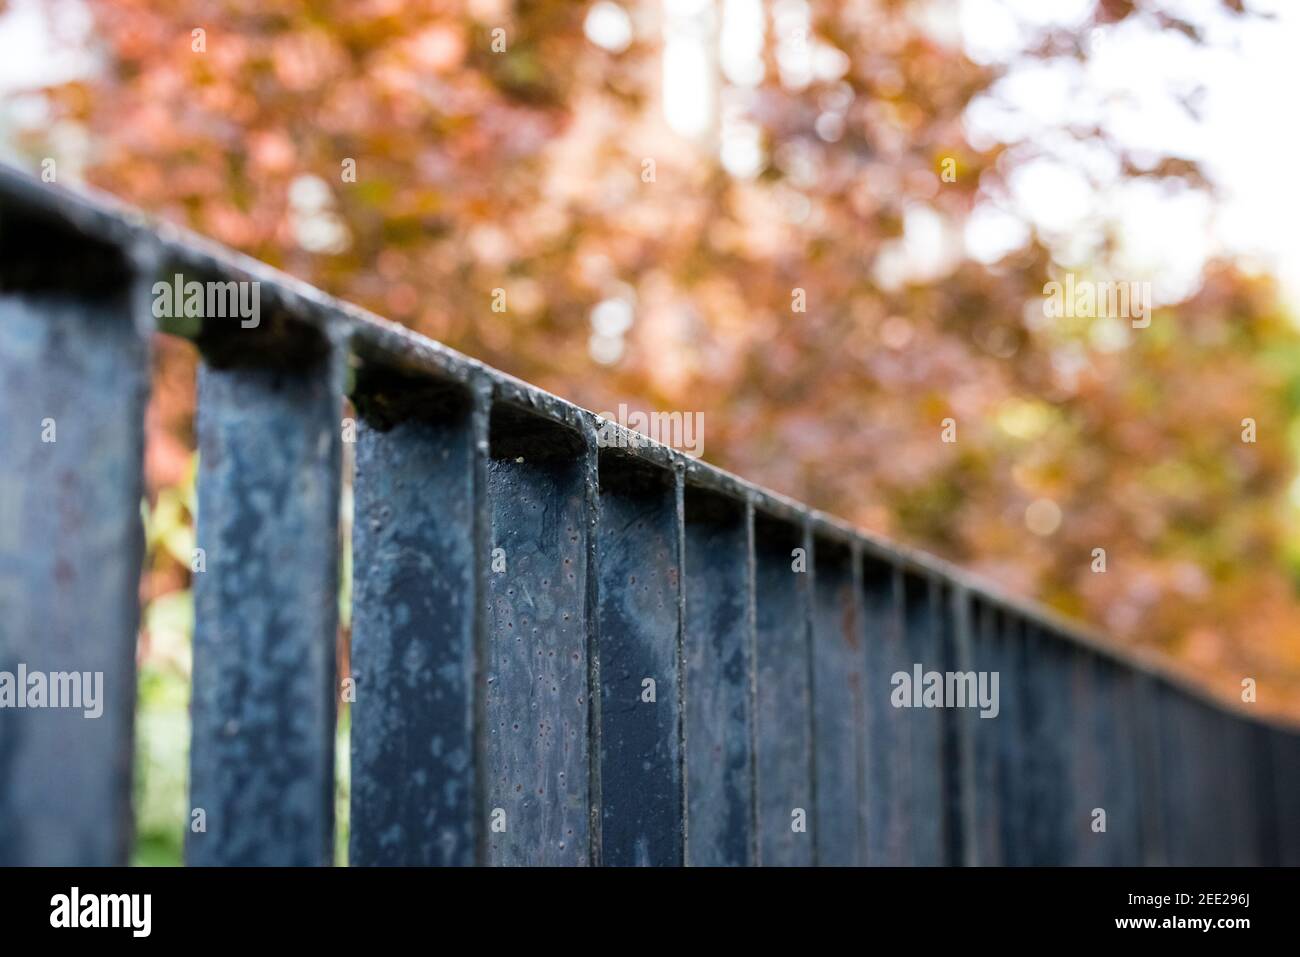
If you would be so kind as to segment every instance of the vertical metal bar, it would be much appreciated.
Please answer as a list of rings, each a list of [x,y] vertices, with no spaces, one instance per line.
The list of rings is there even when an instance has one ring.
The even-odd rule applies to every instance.
[[[932,627],[937,648],[935,655],[936,667],[943,679],[943,706],[938,710],[939,730],[941,825],[941,844],[942,864],[963,864],[967,845],[965,805],[968,793],[964,776],[962,744],[964,720],[968,706],[978,707],[978,681],[972,685],[973,700],[964,704],[957,699],[959,680],[961,672],[957,633],[957,606],[952,585],[940,580],[931,582]],[[963,680],[960,691],[965,696],[966,686]]]
[[[0,667],[14,682],[0,725],[0,865],[105,865],[126,863],[131,839],[132,736],[135,694],[135,653],[143,537],[140,517],[144,406],[148,388],[148,341],[133,320],[148,313],[129,266],[117,252],[69,239],[39,258],[42,226],[8,219],[0,260],[0,568]]]
[[[1051,756],[1049,752],[1056,729],[1046,727],[1046,690],[1043,675],[1044,668],[1042,643],[1034,623],[1024,622],[1022,633],[1023,638],[1018,659],[1018,682],[1022,705],[1020,714],[1023,745],[1020,773],[1024,776],[1019,809],[1020,832],[1017,836],[1024,862],[1037,866],[1047,863],[1048,855],[1046,851],[1050,795]]]
[[[1183,814],[1189,838],[1188,847],[1189,863],[1195,865],[1215,862],[1217,841],[1208,833],[1203,818],[1204,809],[1213,806],[1206,789],[1214,790],[1212,768],[1216,762],[1217,743],[1203,735],[1205,722],[1197,703],[1180,690],[1177,694],[1182,715],[1178,730],[1179,747],[1191,783],[1189,792],[1184,799]],[[1224,808],[1216,808],[1216,816],[1221,816]]]
[[[585,460],[586,445],[581,434],[506,405],[493,409],[488,487],[493,522],[487,593],[489,608],[489,643],[486,656],[486,743],[488,863],[500,865],[575,865],[589,862],[588,683],[586,599],[588,542]]]
[[[1165,825],[1163,809],[1163,781],[1159,709],[1156,682],[1144,673],[1126,669],[1123,680],[1124,694],[1129,703],[1125,712],[1131,732],[1136,770],[1134,777],[1136,796],[1140,806],[1141,863],[1148,866],[1164,866],[1167,862],[1165,843]]]
[[[1178,723],[1171,715],[1175,704],[1172,693],[1164,682],[1153,681],[1151,703],[1155,713],[1156,739],[1161,774],[1159,795],[1160,825],[1164,863],[1170,866],[1185,866],[1188,861],[1187,850],[1188,842],[1186,830],[1182,825],[1182,807],[1179,796],[1183,795],[1182,801],[1189,800],[1187,789],[1190,783],[1186,780],[1181,751],[1177,746]]]
[[[1073,864],[1091,833],[1088,815],[1083,807],[1084,796],[1077,782],[1080,761],[1087,760],[1082,752],[1088,737],[1075,710],[1076,697],[1088,694],[1079,685],[1087,681],[1080,668],[1081,653],[1073,643],[1060,637],[1049,626],[1039,625],[1038,632],[1042,640],[1039,655],[1043,670],[1042,683],[1045,691],[1043,702],[1045,720],[1053,730],[1052,737],[1042,740],[1040,745],[1048,749],[1045,782],[1048,798],[1042,820],[1042,859],[1051,865],[1066,866]]]
[[[1025,757],[1027,746],[1024,687],[1024,671],[1026,667],[1026,623],[1014,612],[1003,610],[998,612],[995,642],[1000,707],[995,728],[997,763],[996,785],[997,791],[999,864],[1004,865],[1023,865],[1029,861],[1027,831],[1029,789]]]
[[[1190,716],[1184,739],[1196,783],[1188,816],[1194,839],[1195,863],[1221,866],[1231,863],[1231,797],[1226,791],[1223,780],[1225,735],[1216,715],[1204,702],[1185,696]]]
[[[1197,701],[1202,727],[1206,728],[1208,749],[1206,766],[1209,788],[1209,797],[1214,806],[1212,821],[1205,830],[1211,841],[1216,863],[1239,866],[1248,863],[1245,853],[1247,842],[1243,833],[1244,818],[1242,780],[1238,772],[1233,723],[1230,716],[1204,702]]]
[[[1143,863],[1142,824],[1137,718],[1131,698],[1133,685],[1125,680],[1127,675],[1110,660],[1090,655],[1093,693],[1087,703],[1091,736],[1090,763],[1083,773],[1084,787],[1091,778],[1100,780],[1098,804],[1086,804],[1086,807],[1103,806],[1106,812],[1106,831],[1095,836],[1084,862],[1110,866],[1134,866]]]
[[[693,488],[685,489],[685,627],[688,826],[688,864],[707,866],[744,866],[752,863],[752,741],[750,584],[745,503]]]
[[[865,834],[861,827],[861,765],[865,749],[864,676],[866,661],[862,645],[862,630],[857,611],[853,556],[847,547],[824,540],[813,541],[813,696],[816,816],[813,825],[818,865],[859,866],[866,864]]]
[[[598,530],[599,578],[598,616],[601,690],[601,834],[603,864],[618,866],[676,865],[684,862],[681,737],[679,598],[680,567],[676,476],[610,449],[601,451],[601,505]]]
[[[475,836],[483,816],[474,801],[474,690],[477,556],[474,537],[476,445],[470,395],[404,383],[401,397],[359,391],[354,484],[352,672],[356,684],[351,733],[351,806],[349,862],[354,865],[467,865],[475,863]],[[391,422],[383,413],[392,402],[418,404],[420,411]]]
[[[1253,805],[1256,812],[1252,837],[1256,862],[1262,866],[1280,866],[1281,835],[1280,810],[1277,799],[1274,763],[1275,757],[1271,746],[1273,729],[1263,723],[1251,721],[1244,723],[1244,728],[1249,737],[1249,754],[1247,758],[1247,772],[1252,778]]]
[[[599,547],[600,483],[600,444],[594,422],[583,421],[583,464],[586,589],[583,611],[585,619],[587,669],[587,749],[589,865],[600,866],[603,862],[601,812],[603,806],[601,774],[602,685],[599,641],[599,605],[600,583]]]
[[[756,511],[752,496],[745,500],[746,562],[747,593],[746,608],[746,621],[748,632],[748,667],[750,728],[749,761],[751,770],[750,817],[750,859],[753,866],[763,866],[760,820],[760,798],[759,733],[757,605],[757,570]]]
[[[857,799],[856,817],[859,840],[859,866],[870,865],[870,788],[869,769],[871,748],[870,741],[870,714],[868,670],[868,652],[866,641],[867,604],[862,584],[864,580],[864,558],[861,542],[855,539],[851,546],[850,578],[848,585],[851,595],[852,612],[854,620],[858,659],[854,666],[858,675],[859,689],[855,731],[857,749],[854,756]]]
[[[868,864],[885,866],[907,864],[910,838],[906,809],[910,788],[911,751],[902,712],[893,706],[892,675],[911,666],[903,664],[903,577],[900,569],[881,560],[864,556],[862,561],[863,623],[867,727],[866,743]]]
[[[1278,845],[1276,820],[1278,811],[1275,801],[1272,755],[1267,745],[1266,725],[1254,720],[1239,718],[1243,743],[1242,774],[1248,781],[1250,818],[1247,838],[1251,849],[1250,862],[1258,866],[1276,866]]]
[[[198,395],[198,544],[205,552],[206,571],[196,575],[191,767],[191,809],[202,812],[207,830],[189,828],[186,860],[195,865],[326,865],[333,857],[334,745],[336,705],[337,569],[342,377],[336,351],[330,350],[281,367],[200,367]]]
[[[940,673],[939,692],[942,696],[942,672],[945,668],[938,617],[940,601],[937,589],[931,579],[908,574],[904,576],[905,625],[903,670],[909,677],[910,700],[898,711],[902,723],[906,724],[911,757],[910,791],[904,810],[909,819],[910,845],[910,863],[926,866],[942,865],[946,861],[945,828],[946,793],[943,739],[945,719],[941,696],[937,704],[926,691],[927,673]]]
[[[1006,694],[1008,675],[1004,670],[1004,650],[1000,645],[1005,639],[999,631],[999,611],[983,600],[970,600],[964,669],[985,677],[996,709],[976,710],[968,716],[963,747],[968,754],[969,796],[967,800],[967,864],[983,866],[1003,863],[1001,824],[1006,811],[999,787],[1000,737],[1009,721]],[[995,696],[992,681],[997,680]]]
[[[1071,745],[1069,716],[1064,698],[1069,694],[1069,661],[1059,642],[1046,633],[1041,624],[1028,624],[1021,688],[1024,699],[1022,730],[1025,736],[1024,771],[1026,775],[1025,812],[1026,831],[1024,838],[1029,864],[1040,866],[1060,865],[1066,858],[1066,838],[1071,829],[1068,749]]]
[[[1206,796],[1208,800],[1200,824],[1209,844],[1214,863],[1223,866],[1248,866],[1254,864],[1251,819],[1252,794],[1249,787],[1253,777],[1244,765],[1245,746],[1239,733],[1240,726],[1238,717],[1201,699],[1197,704],[1205,737],[1210,745],[1204,769],[1207,776]]]
[[[1194,839],[1194,863],[1221,866],[1231,863],[1232,797],[1225,787],[1224,773],[1226,769],[1224,760],[1225,734],[1219,715],[1203,702],[1184,695],[1189,714],[1184,740],[1196,784],[1188,816]]]
[[[1300,734],[1278,728],[1271,731],[1272,765],[1278,836],[1278,862],[1284,866],[1300,866]]]
[[[810,703],[808,679],[807,555],[798,558],[794,553],[805,548],[801,528],[759,514],[755,517],[756,573],[756,639],[758,804],[761,860],[765,866],[808,866],[814,861],[811,749],[809,730]]]
[[[473,533],[475,562],[474,577],[475,608],[472,658],[474,667],[471,703],[473,749],[472,772],[472,811],[475,864],[484,865],[489,861],[489,830],[509,823],[498,818],[489,799],[489,767],[488,689],[490,644],[489,582],[491,573],[492,511],[490,476],[492,413],[495,386],[487,376],[477,375],[472,378],[471,429],[474,443],[473,462]]]
[[[689,745],[686,708],[687,690],[687,675],[685,641],[686,589],[681,579],[685,572],[685,467],[679,458],[674,464],[675,560],[680,575],[677,592],[676,672],[677,676],[676,701],[678,709],[679,769],[681,792],[682,865],[686,864],[691,854],[689,778],[686,765]]]
[[[974,607],[971,597],[964,587],[955,584],[949,591],[946,638],[948,645],[946,656],[958,675],[968,680],[968,701],[949,715],[947,743],[947,765],[950,778],[949,798],[954,804],[955,833],[950,834],[949,862],[973,867],[979,863],[980,853],[975,791],[977,778],[975,741],[976,727],[984,710],[979,688],[988,688],[991,699],[992,686],[974,669],[973,656]]]
[[[1257,838],[1259,828],[1258,815],[1262,806],[1257,788],[1258,772],[1254,761],[1252,724],[1238,715],[1221,710],[1217,719],[1226,726],[1227,734],[1225,755],[1227,766],[1221,776],[1231,791],[1233,812],[1233,864],[1237,866],[1258,866],[1261,862]]]
[[[1066,684],[1065,705],[1069,713],[1064,760],[1063,840],[1064,863],[1074,865],[1102,862],[1113,843],[1112,826],[1118,823],[1118,810],[1110,800],[1109,770],[1120,757],[1111,742],[1105,740],[1103,713],[1113,711],[1105,700],[1106,690],[1101,683],[1094,654],[1063,637],[1057,637],[1055,642],[1063,656],[1063,671]],[[1102,826],[1100,813],[1105,813],[1105,831],[1098,830]]]
[[[1159,715],[1160,746],[1162,826],[1167,863],[1172,866],[1185,866],[1197,863],[1198,855],[1195,843],[1193,803],[1200,799],[1195,792],[1197,777],[1192,766],[1194,758],[1186,747],[1185,734],[1189,721],[1186,704],[1182,696],[1163,682],[1159,682],[1155,701]]]
[[[1071,645],[1062,641],[1048,628],[1040,625],[1037,631],[1041,639],[1039,655],[1042,670],[1041,685],[1044,693],[1041,703],[1045,726],[1051,733],[1038,740],[1045,752],[1044,783],[1047,800],[1043,806],[1044,814],[1040,817],[1041,860],[1051,865],[1062,866],[1072,863],[1074,854],[1088,827],[1087,819],[1076,806],[1077,795],[1074,789],[1074,769],[1078,745],[1072,710],[1073,683],[1076,677],[1075,663],[1076,653]]]
[[[812,866],[818,866],[820,851],[817,832],[819,775],[817,746],[816,711],[817,692],[813,642],[816,584],[816,570],[815,547],[810,523],[806,515],[801,518],[800,527],[802,545],[806,559],[806,570],[803,582],[804,591],[802,604],[803,622],[802,636],[807,700],[806,717],[806,732],[809,745],[808,760],[809,800],[807,807],[806,822],[812,834]]]

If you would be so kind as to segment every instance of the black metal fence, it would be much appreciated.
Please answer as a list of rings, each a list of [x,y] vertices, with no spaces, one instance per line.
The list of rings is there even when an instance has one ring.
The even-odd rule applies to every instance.
[[[1163,671],[991,590],[941,561],[888,544],[661,446],[607,447],[596,416],[256,263],[96,197],[68,194],[0,169],[0,673],[103,674],[102,712],[11,706],[0,711],[0,863],[123,863],[130,842],[143,415],[149,384],[149,338],[156,327],[192,338],[200,348],[198,530],[204,569],[196,574],[188,861],[193,864],[329,864],[333,855],[339,504],[344,394],[355,404],[350,860],[354,864],[941,864],[1300,863],[1300,734],[1218,706]],[[259,284],[259,321],[181,314],[155,321],[153,283],[174,278]],[[917,669],[999,680],[988,708],[927,707],[919,687],[900,698],[892,676]]]

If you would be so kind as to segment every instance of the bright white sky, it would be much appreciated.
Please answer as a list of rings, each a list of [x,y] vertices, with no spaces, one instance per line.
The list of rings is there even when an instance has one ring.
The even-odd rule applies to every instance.
[[[1300,124],[1291,97],[1300,87],[1300,4],[1293,0],[1248,0],[1248,10],[1274,14],[1272,20],[1245,21],[1221,11],[1220,0],[1167,0],[1163,8],[1201,27],[1210,42],[1204,47],[1170,31],[1155,35],[1137,23],[1100,30],[1090,38],[1093,54],[1089,63],[1030,64],[1015,67],[991,97],[970,109],[967,126],[976,142],[986,137],[1026,141],[1056,156],[1027,166],[1015,179],[1006,205],[1067,246],[1094,224],[1098,210],[1107,212],[1122,224],[1126,259],[1136,278],[1151,278],[1173,298],[1191,291],[1186,287],[1206,256],[1232,251],[1281,276],[1293,304],[1300,302],[1300,245],[1292,238],[1300,218],[1300,183],[1290,166],[1300,154]],[[1222,192],[1222,202],[1213,206],[1142,186],[1108,187],[1113,171],[1102,150],[1093,152],[1051,132],[1065,122],[1100,126],[1128,148],[1158,150],[1202,162]],[[960,0],[960,30],[968,52],[982,62],[1013,62],[1026,37],[1025,24],[1069,26],[1089,8],[1088,0]],[[1201,117],[1199,122],[1167,95],[1171,88],[1188,97]],[[997,216],[988,216],[986,245],[996,247]]]
[[[1300,221],[1300,180],[1291,166],[1300,156],[1300,127],[1291,98],[1300,87],[1300,1],[1247,0],[1248,9],[1273,14],[1273,20],[1245,23],[1220,11],[1220,0],[1166,0],[1164,7],[1201,27],[1211,42],[1203,48],[1169,31],[1156,35],[1136,22],[1099,30],[1090,39],[1094,55],[1087,65],[1018,60],[1018,53],[1038,28],[1076,24],[1090,6],[1089,0],[933,0],[916,8],[936,35],[963,46],[976,61],[1013,64],[1008,77],[968,111],[968,133],[977,144],[995,139],[1024,143],[1042,157],[1026,163],[1012,180],[1010,194],[992,198],[970,223],[963,238],[966,252],[988,260],[1024,240],[1024,221],[1035,225],[1065,263],[1106,220],[1120,225],[1125,278],[1150,278],[1160,301],[1188,295],[1205,257],[1231,251],[1280,276],[1293,303],[1300,303],[1300,246],[1292,236]],[[716,58],[692,46],[691,17],[709,14],[708,0],[666,0],[667,55],[663,94],[669,122],[684,133],[701,122],[700,73],[718,66],[734,90],[756,81],[750,69],[763,32],[760,0],[718,0],[721,41]],[[91,68],[92,59],[52,43],[41,5],[53,5],[64,38],[83,41],[92,34],[90,18],[80,0],[12,0],[0,24],[0,152],[12,124],[40,122],[40,101],[10,95],[17,90],[74,76]],[[1057,133],[1065,123],[1100,126],[1129,148],[1157,150],[1202,161],[1223,192],[1218,205],[1118,181],[1108,154]],[[804,0],[767,0],[778,35],[782,80],[796,86],[843,66],[808,49],[799,36]],[[719,110],[724,131],[719,145],[728,168],[740,172],[756,163],[757,142],[723,95]],[[615,50],[627,44],[632,26],[621,6],[604,0],[587,21],[591,39]],[[922,260],[941,243],[933,221],[920,211],[908,218],[908,246]],[[1168,98],[1170,87],[1190,97],[1200,121]]]

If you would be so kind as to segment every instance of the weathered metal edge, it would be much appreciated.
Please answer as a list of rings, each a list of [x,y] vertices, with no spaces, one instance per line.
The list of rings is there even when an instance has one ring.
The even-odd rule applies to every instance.
[[[523,407],[581,433],[605,423],[598,415],[351,303],[339,299],[276,268],[130,206],[99,190],[80,186],[75,190],[46,184],[14,166],[0,162],[0,200],[49,217],[88,238],[118,246],[131,255],[228,279],[262,283],[264,300],[317,329],[332,341],[347,341],[355,354],[469,386],[482,379],[491,383],[493,400]],[[687,485],[710,489],[750,503],[754,509],[798,525],[808,524],[814,534],[860,545],[865,554],[914,574],[943,581],[1009,613],[1037,622],[1050,634],[1161,681],[1215,709],[1300,734],[1300,720],[1276,714],[1257,715],[1244,706],[1209,691],[1156,652],[1120,645],[1097,631],[1030,600],[1010,595],[994,584],[926,552],[891,541],[640,435],[628,453],[667,470],[682,469]]]

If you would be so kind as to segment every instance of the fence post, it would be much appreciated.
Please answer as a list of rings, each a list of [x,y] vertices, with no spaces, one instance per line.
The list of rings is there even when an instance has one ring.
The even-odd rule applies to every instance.
[[[1237,713],[1031,609],[1021,609],[932,561],[844,532],[815,514],[663,448],[601,449],[590,414],[230,253],[0,168],[0,665],[5,681],[0,737],[0,864],[121,864],[129,857],[144,405],[148,390],[149,278],[172,258],[222,283],[266,283],[270,311],[254,332],[209,318],[163,327],[199,343],[199,463],[189,861],[194,864],[326,864],[333,860],[339,474],[345,358],[357,346],[357,428],[352,861],[364,864],[581,864],[1300,863],[1300,734]],[[893,675],[998,670],[1001,710],[995,722],[916,699],[894,702]],[[1107,834],[1089,833],[1092,808],[1106,808]]]
[[[891,705],[891,674],[911,668],[904,664],[903,576],[900,568],[875,556],[862,556],[863,641],[865,662],[867,729],[866,737],[868,865],[897,865],[906,863],[910,831],[906,811],[910,792],[912,753],[909,745],[908,726],[902,719],[902,712]]]
[[[966,707],[953,712],[949,717],[945,742],[946,763],[949,776],[948,799],[953,804],[949,816],[952,826],[949,836],[950,863],[973,867],[981,861],[980,837],[976,808],[977,755],[975,742],[978,722],[990,720],[982,717],[978,693],[981,683],[973,661],[974,610],[969,592],[961,584],[949,588],[945,634],[948,656],[954,670],[963,675],[973,674],[976,700],[965,702]]]
[[[944,732],[947,722],[946,709],[926,707],[897,708],[900,722],[908,725],[907,736],[911,751],[910,786],[903,812],[908,819],[911,846],[908,851],[911,864],[937,866],[947,862],[949,848],[946,840],[947,778],[948,770],[945,766]],[[923,672],[944,671],[947,665],[941,631],[943,607],[938,583],[932,576],[904,573],[904,628],[901,669],[913,678],[915,666],[919,664]],[[921,690],[913,686],[913,694],[920,696]]]
[[[755,517],[756,583],[757,780],[760,858],[764,866],[798,866],[814,864],[815,811],[812,775],[811,706],[809,680],[808,558],[802,528],[759,512]]]
[[[745,502],[687,485],[685,492],[685,573],[686,749],[688,784],[688,864],[706,866],[740,866],[753,863],[752,654],[752,623],[748,613],[751,592]]]
[[[609,447],[600,453],[600,511],[598,527],[599,608],[601,845],[602,863],[615,866],[678,865],[684,863],[685,839],[681,693],[680,571],[680,475]]]
[[[587,573],[589,523],[586,490],[586,446],[582,434],[504,403],[492,410],[488,483],[491,531],[486,594],[488,606],[485,731],[486,813],[496,822],[487,830],[487,863],[501,865],[581,865],[590,861]]]
[[[816,537],[811,554],[813,570],[812,593],[813,628],[812,633],[813,675],[812,690],[816,812],[813,823],[818,865],[859,866],[866,864],[866,843],[861,808],[865,800],[862,765],[865,757],[865,656],[862,645],[862,627],[859,620],[854,555],[846,544]]]
[[[333,346],[318,342],[314,351],[288,355],[258,350],[256,356],[276,364],[201,365],[197,412],[199,453],[197,537],[207,569],[195,575],[194,693],[187,862],[197,865],[327,865],[333,861],[334,749],[337,689],[335,676],[338,600],[337,579],[342,379],[341,357]]]
[[[414,382],[392,372],[385,374],[364,367],[353,399],[357,408],[353,535],[353,601],[351,666],[355,686],[351,730],[350,865],[467,865],[475,862],[477,836],[486,819],[475,795],[475,638],[479,608],[477,565],[483,560],[475,541],[476,461],[480,453],[473,397],[467,389],[445,384]]]
[[[139,581],[143,551],[141,512],[144,408],[148,389],[147,286],[134,277],[142,272],[117,249],[57,229],[6,204],[0,208],[0,430],[0,668],[16,683],[0,724],[0,865],[125,865],[132,837],[131,796]],[[51,708],[55,698],[75,707]]]

